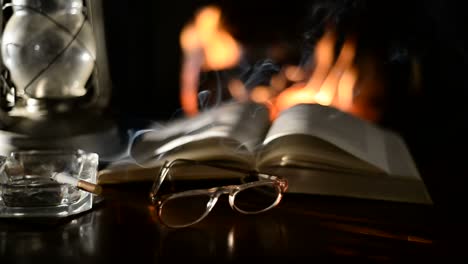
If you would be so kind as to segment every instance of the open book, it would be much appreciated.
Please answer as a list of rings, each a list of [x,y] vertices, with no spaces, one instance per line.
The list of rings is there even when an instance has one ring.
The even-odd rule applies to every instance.
[[[268,111],[264,106],[252,103],[227,103],[218,107],[208,110],[193,118],[182,119],[170,122],[164,127],[142,135],[131,145],[131,155],[138,165],[134,163],[125,163],[110,166],[99,173],[99,184],[133,181],[152,180],[164,161],[179,158],[215,161],[234,164],[247,169],[256,169],[260,171],[285,177],[289,183],[288,192],[352,197],[428,204],[432,203],[423,181],[403,140],[397,134],[333,108],[316,104],[300,104],[283,111],[272,123],[269,118]],[[211,177],[206,172],[205,177]]]

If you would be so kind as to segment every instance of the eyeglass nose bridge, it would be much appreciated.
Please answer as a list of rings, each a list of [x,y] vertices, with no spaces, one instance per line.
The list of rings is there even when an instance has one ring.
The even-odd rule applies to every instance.
[[[211,189],[213,193],[212,196],[218,198],[222,195],[225,194],[231,195],[230,196],[230,197],[234,195],[239,189],[238,186],[234,185],[229,185],[231,186],[227,186],[219,187]]]
[[[230,186],[225,186],[216,188],[212,188],[213,193],[214,191],[212,200],[216,200],[217,201],[220,196],[224,194],[228,194],[229,196],[229,203],[231,207],[233,210],[237,210],[234,205],[234,199],[235,195],[239,190],[240,189],[239,186],[235,185],[228,185]],[[212,209],[212,208],[213,207],[209,208]]]
[[[229,185],[231,186],[216,187],[208,190],[208,192],[211,192],[211,199],[207,206],[207,208],[212,209],[217,201],[221,195],[225,194],[229,194],[231,198],[239,189],[239,187],[235,185]],[[212,202],[212,206],[211,204]]]
[[[240,188],[236,185],[228,185],[230,186],[216,187],[212,188],[207,191],[210,192],[219,197],[220,195],[225,194],[230,194],[238,190]]]

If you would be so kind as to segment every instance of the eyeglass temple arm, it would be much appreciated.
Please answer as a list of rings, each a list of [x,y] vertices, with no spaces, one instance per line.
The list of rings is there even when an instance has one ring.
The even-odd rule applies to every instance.
[[[170,169],[174,164],[181,163],[194,164],[192,165],[198,164],[211,166],[217,168],[231,170],[241,172],[248,174],[254,174],[261,178],[267,179],[276,180],[280,181],[280,185],[283,191],[286,191],[288,184],[285,178],[272,175],[256,172],[258,171],[249,170],[227,166],[224,166],[220,164],[184,159],[178,159],[170,161],[165,161],[161,169],[157,175],[158,179],[155,180],[150,193],[150,196],[153,201],[157,199],[157,194]]]
[[[197,161],[182,159],[177,159],[175,160],[171,160],[173,161],[166,160],[159,171],[156,175],[157,179],[155,179],[153,185],[151,189],[150,196],[151,199],[154,203],[156,199],[157,201],[157,194],[168,173],[168,172],[173,165],[179,163],[185,163],[196,164],[199,162]]]
[[[176,159],[172,161],[167,163],[167,167],[170,167],[175,164],[183,164],[200,165],[207,166],[215,168],[223,169],[233,171],[239,172],[247,174],[257,174],[258,172],[254,170],[245,169],[238,167],[230,166],[221,164],[214,161],[202,161],[198,160],[182,159]]]
[[[273,175],[261,173],[258,173],[257,176],[264,179],[270,180],[274,180],[279,182],[279,185],[282,190],[282,192],[286,192],[286,191],[288,187],[288,182],[285,178]]]
[[[166,161],[161,168],[161,169],[157,175],[158,179],[155,180],[151,189],[150,196],[150,198],[154,201],[156,198],[159,190],[168,173],[168,171],[170,167],[170,162],[168,162]]]

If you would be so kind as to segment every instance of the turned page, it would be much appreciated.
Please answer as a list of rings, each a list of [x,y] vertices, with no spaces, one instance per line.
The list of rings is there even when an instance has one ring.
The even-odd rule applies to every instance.
[[[130,158],[112,164],[99,172],[99,183],[116,183],[149,180],[153,180],[155,173],[154,168],[159,167],[164,161],[180,158],[202,160],[215,160],[236,163],[249,169],[254,166],[254,151],[261,143],[270,125],[268,110],[263,106],[251,103],[243,103],[229,102],[204,111],[197,116],[178,119],[156,126],[150,127],[135,140],[130,147]]]
[[[301,104],[293,107],[282,112],[272,125],[263,143],[267,145],[276,139],[286,136],[295,135],[303,135],[315,137],[330,143],[361,160],[362,160],[378,168],[387,174],[419,179],[419,174],[403,141],[395,134],[378,127],[375,125],[334,108],[315,104]]]
[[[255,148],[261,143],[269,126],[268,112],[264,107],[251,103],[242,103],[230,102],[202,112],[197,116],[169,122],[162,127],[156,128],[153,131],[143,134],[137,138],[131,148],[131,154],[138,162],[145,163],[158,160],[159,156],[163,156],[169,153],[177,155],[178,151],[192,152],[196,155],[191,155],[191,157],[196,158],[197,152],[206,156],[211,154],[216,156],[218,152],[223,152],[227,155],[242,155],[246,152],[253,152]],[[191,149],[185,146],[193,146]],[[237,152],[231,154],[230,151]]]

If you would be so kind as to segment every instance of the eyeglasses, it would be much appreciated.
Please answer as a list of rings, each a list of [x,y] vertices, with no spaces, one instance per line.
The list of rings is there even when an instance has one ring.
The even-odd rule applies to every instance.
[[[169,227],[178,228],[186,227],[197,223],[201,221],[208,215],[215,205],[221,195],[225,194],[229,194],[229,203],[232,209],[244,214],[256,214],[264,212],[278,205],[282,198],[283,193],[287,190],[287,181],[280,177],[218,164],[206,162],[182,159],[178,159],[171,161],[165,161],[155,180],[150,195],[152,201],[157,207],[157,214],[161,223]],[[231,185],[206,189],[199,189],[180,192],[161,196],[157,194],[166,177],[171,177],[176,168],[182,168],[187,173],[186,177],[210,173],[217,174],[218,177],[226,177],[226,175],[243,175],[242,179],[245,183],[238,185]],[[245,181],[256,177],[257,181],[245,182]]]

